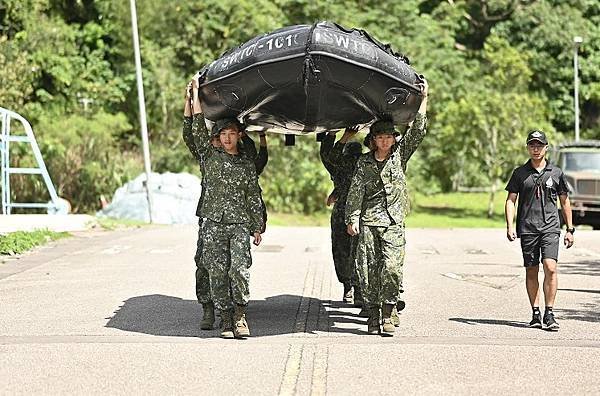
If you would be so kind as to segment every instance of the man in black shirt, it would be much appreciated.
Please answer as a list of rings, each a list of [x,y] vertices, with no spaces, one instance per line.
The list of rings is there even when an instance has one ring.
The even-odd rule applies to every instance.
[[[562,170],[545,159],[548,146],[547,138],[542,131],[534,130],[528,134],[526,143],[530,159],[523,165],[515,169],[506,188],[508,192],[505,208],[505,214],[507,226],[507,239],[513,242],[518,236],[521,240],[521,245],[526,271],[526,287],[533,313],[529,326],[557,331],[559,327],[552,312],[557,289],[557,266],[560,232],[557,197],[560,201],[567,228],[564,240],[565,247],[570,248],[574,242],[574,231],[571,208],[568,196],[568,188]],[[545,312],[542,320],[539,304],[539,286],[538,277],[540,258],[543,266],[545,276],[543,285],[545,304]],[[513,225],[513,221],[517,197],[518,201],[516,232]]]

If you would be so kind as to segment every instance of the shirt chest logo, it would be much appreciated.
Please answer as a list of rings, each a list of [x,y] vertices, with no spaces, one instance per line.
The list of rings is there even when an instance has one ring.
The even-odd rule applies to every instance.
[[[552,178],[548,178],[545,184],[547,188],[552,188],[554,184],[554,183]]]

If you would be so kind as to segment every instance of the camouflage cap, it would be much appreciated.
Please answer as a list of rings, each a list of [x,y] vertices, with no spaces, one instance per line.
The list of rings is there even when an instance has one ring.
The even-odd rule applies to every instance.
[[[234,126],[239,130],[237,131],[242,132],[244,128],[242,125],[237,119],[233,118],[224,118],[216,121],[212,128],[212,135],[218,135],[225,128]]]
[[[373,137],[377,135],[383,134],[387,134],[398,135],[399,133],[395,130],[393,122],[388,120],[379,120],[371,125],[370,130],[370,135]]]

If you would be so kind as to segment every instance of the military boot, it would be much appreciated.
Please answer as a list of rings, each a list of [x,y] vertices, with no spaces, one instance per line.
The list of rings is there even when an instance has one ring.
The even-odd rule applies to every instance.
[[[250,336],[250,332],[246,321],[245,314],[246,306],[240,305],[236,305],[234,313],[233,322],[233,330],[235,338],[242,338]]]
[[[354,307],[362,307],[364,301],[363,299],[362,292],[359,286],[354,286]]]
[[[382,311],[382,332],[389,335],[393,335],[395,332],[395,328],[391,318],[392,311],[394,307],[394,304],[383,304]]]
[[[211,302],[202,304],[203,310],[203,316],[199,327],[203,330],[212,330],[215,320],[214,303]]]
[[[380,312],[379,307],[373,307],[369,309],[369,316],[367,321],[368,329],[368,333],[371,334],[380,334]]]
[[[392,323],[395,327],[399,327],[400,322],[397,309],[395,305],[394,306],[391,315],[391,319]]]
[[[221,337],[224,338],[230,339],[234,338],[233,323],[233,314],[232,310],[221,310]]]
[[[344,283],[344,287],[343,302],[351,304],[353,304],[353,300],[352,285],[348,284],[349,283]]]

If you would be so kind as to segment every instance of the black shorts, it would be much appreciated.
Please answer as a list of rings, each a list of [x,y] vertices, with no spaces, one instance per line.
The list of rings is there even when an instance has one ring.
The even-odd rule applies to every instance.
[[[524,234],[520,236],[521,242],[521,246],[524,262],[524,266],[527,267],[536,266],[540,264],[540,252],[541,254],[541,259],[553,259],[557,261],[558,257],[560,234],[558,233],[546,233],[542,234]]]

